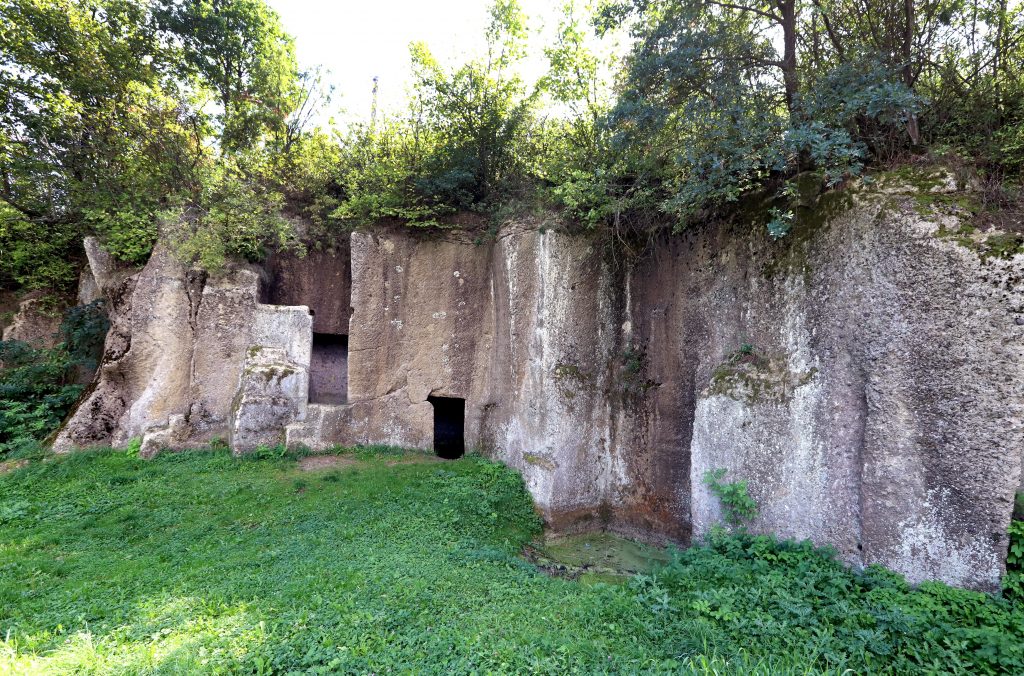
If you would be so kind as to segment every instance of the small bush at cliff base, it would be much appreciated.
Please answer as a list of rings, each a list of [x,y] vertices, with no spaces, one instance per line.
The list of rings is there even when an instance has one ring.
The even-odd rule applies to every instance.
[[[274,453],[241,462],[223,451],[163,455],[149,462],[124,452],[87,453],[35,463],[0,476],[0,673],[737,673],[1022,673],[1023,609],[991,596],[930,583],[913,590],[897,576],[877,568],[854,575],[824,550],[764,537],[717,535],[706,545],[675,553],[665,568],[622,584],[584,584],[546,576],[516,555],[538,532],[539,522],[520,476],[502,466],[473,457],[443,463],[422,455],[364,448],[316,471],[301,471],[295,457]]]
[[[1009,545],[1007,559],[1007,572],[1003,582],[1003,591],[1006,596],[1024,604],[1024,520],[1017,520],[1015,510],[1015,518],[1011,521],[1009,529]]]
[[[756,518],[758,513],[757,504],[749,494],[747,480],[742,480],[731,482],[723,481],[727,473],[727,469],[719,468],[705,473],[703,480],[713,494],[719,499],[724,519],[729,526],[738,529],[743,528],[745,524]]]

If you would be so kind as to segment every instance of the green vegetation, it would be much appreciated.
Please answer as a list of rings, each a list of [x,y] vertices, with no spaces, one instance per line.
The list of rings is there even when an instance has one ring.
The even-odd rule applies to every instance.
[[[97,234],[111,253],[129,263],[145,263],[162,225],[186,224],[183,240],[196,231],[207,239],[182,249],[182,256],[215,266],[219,251],[252,258],[260,253],[255,243],[282,246],[279,227],[259,233],[265,223],[251,223],[251,212],[272,212],[276,219],[286,193],[301,201],[302,189],[315,181],[322,134],[305,129],[310,120],[309,109],[325,98],[314,76],[298,71],[291,38],[282,32],[277,16],[260,0],[185,2],[178,0],[3,0],[0,4],[0,285],[63,291],[75,283],[82,235]]]
[[[1008,533],[1009,537],[1009,545],[1006,565],[1007,573],[1003,581],[1003,593],[1008,597],[1024,603],[1024,492],[1017,492],[1015,495],[1014,508]]]
[[[795,390],[809,383],[818,373],[818,367],[812,367],[805,371],[793,373],[783,359],[776,357],[772,358],[760,353],[751,344],[743,344],[740,349],[729,354],[712,372],[710,381],[705,391],[711,395],[724,395],[730,398],[750,404],[762,403],[767,401],[786,402],[790,400]]]
[[[1004,595],[1024,602],[1024,523],[1015,510],[1014,517],[1009,528],[1009,537],[1010,541],[1007,559],[1007,573],[1003,581]]]
[[[72,308],[66,313],[59,330],[59,343],[53,349],[36,349],[25,343],[17,341],[0,342],[0,361],[4,366],[0,371],[0,460],[37,455],[41,449],[40,444],[58,425],[85,388],[77,381],[81,372],[95,370],[108,326],[101,300],[89,305]]]
[[[875,568],[852,574],[825,550],[763,537],[715,535],[707,546],[662,554],[664,565],[615,585],[550,577],[517,555],[538,532],[538,522],[520,479],[506,468],[472,457],[448,463],[380,448],[343,454],[335,465],[303,472],[294,458],[267,451],[259,459],[237,460],[222,452],[167,454],[148,462],[123,452],[87,453],[38,461],[0,477],[0,671],[19,673],[220,673],[435,672],[560,673],[713,671],[720,673],[890,672],[1019,672],[1024,666],[1024,608],[987,595],[928,583],[914,590],[893,574]],[[622,565],[648,565],[627,552]]]
[[[491,8],[491,19],[486,32],[487,57],[471,61],[451,71],[438,63],[425,43],[414,43],[410,49],[416,86],[405,115],[353,129],[348,140],[350,160],[342,165],[341,179],[346,198],[332,215],[343,224],[359,225],[385,218],[398,218],[417,226],[442,224],[438,219],[461,210],[484,211],[494,207],[495,196],[508,193],[512,182],[526,170],[524,147],[534,96],[527,96],[526,87],[513,69],[525,54],[526,20],[515,0],[496,0]]]
[[[934,185],[938,161],[978,180],[977,196],[919,196],[920,207],[953,206],[976,218],[948,236],[988,257],[1008,258],[1024,251],[1018,220],[998,216],[1019,213],[1024,140],[1024,6],[997,0],[844,0],[804,3],[788,0],[630,0],[566,4],[539,82],[525,82],[518,73],[531,32],[516,0],[494,0],[484,53],[452,66],[440,63],[423,43],[410,46],[415,84],[406,108],[336,129],[313,128],[331,93],[320,71],[299,69],[292,39],[263,0],[0,0],[0,293],[38,289],[64,297],[78,279],[83,235],[95,235],[118,260],[139,266],[162,238],[184,262],[212,271],[235,259],[261,260],[269,251],[327,245],[353,228],[378,219],[416,227],[488,227],[519,211],[558,215],[621,253],[634,256],[659,235],[732,214],[782,240],[766,274],[801,263],[807,237],[852,200],[836,190],[858,177],[907,180],[918,190]],[[442,465],[365,451],[330,470],[300,474],[293,458],[270,451],[243,463],[217,450],[144,463],[131,452],[49,458],[41,446],[83,391],[82,373],[95,365],[107,325],[101,306],[69,312],[53,350],[0,342],[0,473],[31,460],[0,479],[0,672],[101,672],[474,671],[517,672],[761,671],[1021,672],[1024,668],[1024,528],[1014,520],[1004,599],[927,584],[915,590],[884,570],[851,573],[824,551],[742,532],[757,511],[744,482],[724,482],[724,469],[705,476],[735,534],[716,529],[707,545],[666,555],[665,565],[618,584],[583,585],[544,574],[546,564],[518,557],[539,529],[521,481],[507,470],[474,458]],[[816,373],[791,374],[747,345],[713,373],[713,391],[785,397]],[[643,396],[652,386],[642,348],[629,346],[611,366],[622,377],[624,397]],[[575,364],[557,364],[555,375],[567,399],[595,385]],[[614,36],[628,36],[623,59],[608,46]],[[552,460],[528,453],[525,461],[544,467]]]
[[[723,481],[728,470],[724,468],[719,468],[705,473],[703,480],[710,490],[720,501],[723,515],[727,524],[734,529],[743,529],[745,525],[757,517],[758,513],[757,504],[749,494],[747,480],[742,480],[731,482]]]
[[[515,0],[493,1],[484,52],[456,65],[441,64],[421,42],[409,48],[415,83],[404,110],[382,112],[339,129],[313,128],[332,93],[319,69],[299,69],[292,39],[263,0],[0,0],[0,287],[64,290],[74,284],[82,235],[97,234],[112,253],[129,263],[144,263],[158,237],[165,233],[183,259],[214,269],[230,258],[260,259],[271,248],[300,247],[299,234],[283,213],[308,219],[304,245],[322,245],[365,223],[385,219],[420,227],[481,227],[492,214],[551,208],[631,254],[660,229],[682,228],[734,212],[739,199],[760,195],[755,222],[777,239],[800,227],[808,208],[801,193],[840,186],[871,169],[950,160],[1002,191],[1006,205],[1018,205],[1024,155],[1024,6],[999,0],[838,1],[801,3],[791,0],[610,0],[566,3],[551,43],[542,48],[549,68],[535,83],[520,77],[531,25]],[[991,241],[992,256],[1020,251],[1019,238]]]

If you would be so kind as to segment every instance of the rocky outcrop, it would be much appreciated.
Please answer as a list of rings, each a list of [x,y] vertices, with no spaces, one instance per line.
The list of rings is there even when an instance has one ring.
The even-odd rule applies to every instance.
[[[634,322],[654,349],[651,377],[662,384],[655,397],[687,402],[677,421],[689,443],[692,526],[698,536],[718,520],[718,504],[702,482],[707,470],[729,468],[729,477],[747,479],[761,510],[754,529],[834,545],[845,559],[857,564],[880,563],[904,573],[910,580],[941,579],[964,586],[993,587],[1000,577],[1013,491],[1021,472],[1019,453],[1024,444],[1024,332],[1017,321],[1024,309],[1021,281],[1024,259],[986,258],[940,235],[958,226],[935,213],[922,218],[913,200],[867,195],[818,228],[796,234],[793,241],[742,246],[736,234],[724,230],[695,234],[663,248],[648,267],[632,277]]]
[[[101,445],[123,446],[132,438],[142,438],[145,453],[151,455],[164,447],[181,449],[207,445],[211,440],[228,438],[231,417],[248,350],[253,346],[264,273],[254,266],[236,265],[212,275],[184,267],[161,245],[141,272],[104,284],[111,302],[111,329],[107,336],[102,364],[86,396],[59,433],[53,447],[58,451]],[[302,331],[289,331],[289,340],[302,341]]]
[[[415,236],[397,228],[352,234],[352,316],[349,327],[349,403],[342,405],[310,405],[307,419],[288,428],[288,444],[323,449],[335,444],[382,444],[430,448],[433,440],[434,416],[431,396],[466,400],[465,440],[468,447],[482,449],[521,470],[538,505],[558,524],[580,528],[598,523],[612,473],[614,441],[605,394],[610,386],[607,364],[614,351],[616,333],[612,322],[615,298],[601,251],[585,239],[511,225],[493,242],[478,245],[455,234],[443,239]]]
[[[10,323],[3,328],[1,340],[6,341],[19,341],[27,343],[37,349],[48,349],[54,347],[59,341],[58,332],[61,324],[62,314],[67,305],[56,304],[40,296],[31,296],[20,301]]]
[[[998,258],[947,235],[960,227],[955,216],[923,210],[921,201],[890,186],[884,191],[833,194],[805,206],[791,235],[776,243],[750,224],[718,225],[664,239],[642,260],[618,260],[594,240],[525,223],[509,224],[487,242],[380,226],[352,234],[351,251],[271,261],[265,285],[259,271],[242,266],[210,280],[179,268],[160,251],[140,275],[124,282],[102,372],[93,392],[61,435],[62,446],[121,442],[149,431],[151,445],[188,446],[223,434],[239,453],[280,442],[319,450],[351,444],[433,445],[437,398],[464,400],[465,445],[518,468],[548,521],[559,529],[604,527],[646,537],[690,541],[720,519],[718,504],[703,482],[707,471],[726,468],[726,480],[746,479],[761,510],[751,529],[830,544],[851,564],[883,563],[915,580],[938,579],[969,587],[992,588],[999,582],[1007,547],[1006,532],[1024,453],[1024,255]],[[342,363],[347,369],[347,396],[331,403],[310,402],[309,382]],[[347,337],[331,343],[331,357],[318,356],[313,333]]]
[[[834,195],[817,207],[837,215],[806,224],[782,243],[723,225],[665,241],[644,261],[617,268],[585,238],[528,229],[507,228],[492,245],[423,239],[394,230],[354,236],[349,406],[311,407],[308,420],[289,429],[289,441],[321,448],[337,442],[429,446],[431,434],[430,394],[466,398],[466,443],[519,468],[548,519],[558,525],[600,524],[628,532],[682,539],[701,535],[719,519],[718,504],[703,483],[706,471],[726,467],[729,480],[747,479],[761,510],[753,529],[832,545],[852,564],[884,563],[916,580],[941,579],[967,586],[992,588],[1000,576],[1011,497],[1021,475],[1024,362],[1021,352],[1021,259],[986,258],[942,235],[959,227],[948,216],[920,215],[912,197]]]

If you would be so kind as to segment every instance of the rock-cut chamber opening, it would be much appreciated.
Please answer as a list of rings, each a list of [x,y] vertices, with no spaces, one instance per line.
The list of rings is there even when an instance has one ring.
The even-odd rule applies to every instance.
[[[434,417],[434,451],[440,457],[446,459],[454,459],[462,457],[465,452],[464,430],[465,410],[465,400],[460,398],[429,396],[428,401],[433,405]]]
[[[347,402],[348,358],[348,335],[314,333],[310,369],[309,402],[316,404],[341,404]]]

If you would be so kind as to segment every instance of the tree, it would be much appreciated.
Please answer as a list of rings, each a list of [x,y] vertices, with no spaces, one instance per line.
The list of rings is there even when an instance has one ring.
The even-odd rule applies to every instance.
[[[525,96],[525,86],[512,69],[524,55],[526,31],[525,18],[516,0],[497,0],[491,7],[486,37],[487,51],[485,58],[471,61],[450,72],[439,65],[425,44],[416,43],[411,48],[417,100],[416,105],[423,110],[425,124],[440,137],[441,145],[429,160],[434,177],[423,177],[425,189],[439,188],[458,176],[463,189],[477,204],[487,199],[500,182],[516,174],[516,142],[526,126],[533,98]],[[474,204],[459,198],[459,207],[470,207]]]
[[[188,182],[188,172],[202,154],[203,121],[187,105],[174,77],[169,54],[151,21],[147,3],[134,0],[95,0],[87,3],[64,0],[7,0],[0,4],[0,200],[0,217],[6,222],[0,273],[30,286],[62,286],[72,283],[71,266],[57,276],[52,266],[35,267],[41,257],[68,260],[67,250],[88,229],[108,237],[115,252],[130,260],[145,257],[155,232],[150,216],[180,185]],[[39,239],[9,235],[24,231],[28,225],[42,235]]]
[[[566,124],[556,124],[558,137],[565,139],[575,151],[587,157],[574,159],[591,165],[603,146],[603,121],[609,110],[612,97],[611,80],[612,66],[610,57],[601,55],[592,30],[588,28],[588,23],[593,21],[593,7],[589,5],[578,6],[571,0],[563,6],[554,44],[543,49],[548,62],[548,71],[539,81],[539,89],[550,96],[557,106],[565,106],[564,117],[557,111],[548,117]]]
[[[60,289],[75,283],[75,259],[83,234],[98,234],[111,253],[134,264],[144,262],[157,238],[160,216],[210,202],[210,195],[226,194],[204,183],[227,174],[248,181],[251,196],[275,195],[279,186],[267,185],[266,161],[258,155],[275,145],[275,155],[289,156],[309,133],[305,129],[321,95],[299,80],[291,42],[274,14],[260,0],[229,0],[150,3],[144,0],[0,0],[0,253],[0,283]],[[215,92],[222,109],[212,116],[205,109],[207,92]],[[227,154],[237,154],[228,167],[213,166],[227,161]]]
[[[156,15],[160,26],[176,38],[181,47],[185,64],[200,76],[202,82],[213,89],[220,105],[221,147],[231,150],[252,146],[266,133],[279,133],[288,116],[303,97],[294,51],[294,40],[283,30],[278,17],[262,0],[160,0]]]
[[[651,186],[652,205],[677,217],[677,228],[761,186],[781,189],[789,178],[804,170],[818,170],[830,186],[859,173],[874,148],[871,142],[880,129],[905,126],[918,106],[909,88],[899,82],[897,71],[876,59],[860,57],[852,46],[836,42],[843,57],[825,63],[817,40],[817,14],[805,4],[783,0],[768,2],[723,2],[716,0],[640,0],[630,6],[613,8],[605,14],[619,20],[631,13],[637,17],[633,30],[636,43],[630,55],[622,93],[610,116],[619,147],[644,150],[633,154],[633,173]],[[775,219],[771,228],[774,235],[785,234],[786,222]]]
[[[441,65],[423,42],[410,45],[415,85],[405,115],[356,128],[346,143],[348,160],[343,169],[346,198],[333,215],[349,223],[378,218],[399,218],[416,225],[437,225],[439,217],[459,210],[484,211],[523,176],[525,140],[535,96],[526,94],[524,82],[513,72],[516,64],[524,56],[525,19],[516,0],[498,0],[490,7],[490,20],[486,34],[486,54],[451,70]]]

